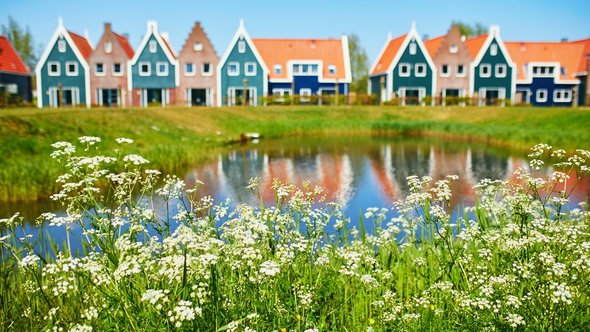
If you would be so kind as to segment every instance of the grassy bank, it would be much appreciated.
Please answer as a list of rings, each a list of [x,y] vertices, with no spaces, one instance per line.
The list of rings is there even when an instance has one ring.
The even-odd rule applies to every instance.
[[[266,137],[278,137],[295,135],[378,134],[431,135],[451,139],[472,140],[517,149],[526,149],[540,141],[568,149],[587,148],[590,143],[590,110],[574,109],[507,108],[355,107],[311,107],[272,107],[205,109],[201,108],[99,109],[76,109],[54,110],[20,109],[0,110],[0,152],[3,157],[0,161],[0,201],[13,200],[27,200],[45,197],[57,189],[53,181],[61,172],[59,165],[50,159],[51,144],[57,141],[72,141],[81,136],[100,136],[106,149],[115,147],[115,138],[127,137],[136,141],[131,151],[140,154],[152,161],[152,166],[167,172],[173,172],[194,163],[210,158],[230,141],[238,139],[241,133],[257,132]]]

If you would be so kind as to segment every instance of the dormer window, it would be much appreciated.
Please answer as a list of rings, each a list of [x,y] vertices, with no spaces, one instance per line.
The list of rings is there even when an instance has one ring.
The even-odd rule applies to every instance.
[[[151,40],[149,43],[149,52],[152,53],[156,53],[157,49],[157,45],[155,40]]]
[[[496,44],[492,44],[490,48],[490,55],[492,56],[496,56],[498,51],[498,45]]]
[[[274,72],[277,76],[278,75],[282,74],[282,65],[278,64],[275,64],[274,67]]]
[[[203,44],[200,42],[196,42],[193,46],[194,51],[198,52],[202,51],[203,47]]]
[[[58,41],[58,51],[62,53],[64,53],[66,50],[66,41],[62,39]]]
[[[409,48],[409,52],[411,55],[415,55],[417,52],[417,46],[415,42],[411,42]]]
[[[241,53],[245,53],[246,49],[245,40],[244,42],[243,40],[238,42],[238,52]]]
[[[328,73],[331,75],[335,75],[336,73],[336,66],[332,64],[328,66]]]
[[[459,52],[458,51],[458,46],[455,44],[451,44],[449,48],[449,52],[454,54],[455,53]]]
[[[105,53],[111,53],[112,51],[112,42],[108,41],[104,43],[104,49]]]

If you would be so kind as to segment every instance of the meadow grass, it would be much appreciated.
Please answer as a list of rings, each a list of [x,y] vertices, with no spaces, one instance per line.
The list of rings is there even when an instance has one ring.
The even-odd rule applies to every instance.
[[[58,179],[60,191],[52,197],[68,211],[64,217],[49,213],[38,217],[39,235],[22,233],[19,215],[0,221],[0,330],[99,331],[159,331],[164,330],[209,331],[508,331],[584,331],[590,322],[590,216],[587,207],[568,207],[572,181],[567,174],[588,174],[590,170],[590,150],[578,150],[572,155],[543,144],[534,147],[530,166],[516,170],[516,182],[483,180],[475,188],[478,194],[476,206],[466,208],[463,217],[452,221],[450,208],[452,175],[435,182],[429,177],[408,177],[409,197],[395,203],[393,219],[387,209],[370,208],[361,217],[359,229],[353,228],[337,203],[327,203],[322,209],[313,206],[323,196],[322,189],[275,182],[273,188],[276,200],[272,206],[231,205],[199,194],[199,183],[189,189],[179,177],[161,176],[158,170],[146,169],[148,161],[139,155],[120,152],[132,141],[123,138],[110,143],[96,137],[82,137],[79,144],[56,142],[52,156],[66,171]],[[62,249],[44,234],[44,227],[56,227],[68,235]],[[83,229],[83,253],[72,252],[69,234],[74,227]],[[554,159],[553,172],[544,177],[534,172],[548,159]],[[157,214],[154,201],[157,196],[166,203],[167,213]],[[256,178],[247,186],[261,198]],[[102,153],[97,146],[118,146],[111,152]],[[170,209],[170,202],[177,202],[177,209]]]
[[[518,150],[524,150],[540,141],[571,150],[578,147],[587,148],[590,143],[590,109],[514,107],[510,108],[442,107],[393,107],[359,106],[326,107],[308,106],[288,107],[274,106],[270,107],[184,108],[82,109],[0,109],[0,179],[0,201],[33,200],[47,197],[58,189],[52,180],[63,171],[58,164],[46,158],[51,151],[50,144],[57,141],[71,141],[82,135],[99,136],[106,142],[114,142],[115,137],[129,137],[135,140],[134,150],[152,161],[152,166],[162,171],[180,174],[187,166],[212,158],[230,142],[238,140],[241,133],[256,132],[267,138],[277,138],[289,136],[334,135],[405,135],[428,136],[467,141],[475,141]],[[114,147],[113,143],[105,143],[107,148]]]

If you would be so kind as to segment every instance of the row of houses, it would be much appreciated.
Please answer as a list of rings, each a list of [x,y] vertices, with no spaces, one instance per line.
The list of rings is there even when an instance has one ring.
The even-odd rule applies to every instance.
[[[146,32],[139,46],[134,51],[125,35],[114,32],[110,23],[105,23],[102,36],[95,47],[88,37],[68,31],[59,18],[58,26],[36,67],[37,101],[39,107],[56,107],[72,105],[125,106],[176,105],[193,106],[258,105],[271,99],[279,102],[296,98],[301,102],[314,102],[327,95],[349,95],[351,72],[347,37],[332,39],[278,39],[250,38],[242,21],[222,57],[218,56],[202,26],[196,22],[177,55],[168,42],[168,35],[158,31],[157,22],[148,22]],[[369,73],[369,93],[376,96],[378,102],[398,102],[402,104],[423,104],[470,103],[478,105],[527,103],[537,106],[573,106],[590,104],[590,88],[588,71],[590,59],[590,38],[571,42],[565,41],[549,43],[529,42],[503,42],[498,26],[492,26],[488,33],[471,38],[462,36],[457,26],[452,26],[447,34],[434,38],[421,38],[413,24],[409,32],[396,38],[389,37]],[[0,62],[0,76],[4,67]]]

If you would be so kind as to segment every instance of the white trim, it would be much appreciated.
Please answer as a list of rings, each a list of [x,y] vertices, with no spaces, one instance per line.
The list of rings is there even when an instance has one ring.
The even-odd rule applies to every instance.
[[[496,64],[495,67],[495,77],[500,78],[505,78],[507,75],[507,68],[506,64]],[[502,68],[503,68],[503,73],[501,74],[499,73],[499,69]]]
[[[194,76],[196,75],[195,64],[192,62],[186,62],[184,63],[183,64],[184,76]],[[192,70],[190,71],[187,70],[188,67],[186,66],[190,65]]]
[[[227,66],[227,75],[232,77],[239,76],[240,74],[240,63],[236,61],[231,61],[233,62],[229,62]],[[233,72],[230,71],[230,67],[233,67],[231,66],[235,66],[235,71]]]
[[[318,80],[321,76],[323,79],[323,63],[318,60],[288,60],[288,76],[292,78],[294,76],[318,76]],[[301,70],[295,73],[295,66],[300,66]],[[316,70],[309,70],[315,66]],[[309,69],[303,72],[303,68]]]
[[[112,42],[110,41],[105,41],[104,46],[104,52],[107,53],[111,53],[112,51]]]
[[[124,65],[122,63],[116,62],[117,63],[113,63],[111,67],[112,71],[112,76],[119,77],[124,75]],[[117,72],[115,70],[115,65],[118,64],[119,64],[120,70],[121,71]]]
[[[376,60],[373,64],[369,71],[369,76],[376,76],[379,74],[384,74],[382,73],[377,73],[373,74],[374,70],[375,71],[377,64],[378,66],[379,61],[382,57],[386,51],[392,39],[391,35],[388,35],[387,39],[378,56]]]
[[[147,77],[147,76],[151,76],[151,63],[148,61],[140,61],[138,65],[138,76]],[[143,72],[142,70],[142,66],[144,65],[147,65],[147,72]]]
[[[159,76],[168,76],[169,74],[169,66],[168,62],[163,61],[159,61],[157,62],[156,63],[156,75]],[[161,70],[161,66],[163,65],[165,70]]]
[[[546,89],[537,89],[535,95],[535,101],[538,103],[543,103],[547,102],[548,98],[548,90]],[[541,98],[539,94],[544,93],[544,98]]]
[[[246,42],[243,40],[239,40],[238,43],[238,53],[242,54],[246,52]]]
[[[554,77],[554,84],[573,84],[573,85],[581,83],[579,79],[561,79],[561,75],[560,70],[561,64],[558,62],[544,62],[538,61],[540,62],[531,62],[527,64],[526,68],[526,72],[525,79],[521,79],[516,81],[517,84],[532,84],[534,78],[542,78],[541,76],[537,76],[533,77],[533,67],[554,67],[554,71],[553,75],[548,75],[544,77]]]
[[[67,41],[66,43],[65,39],[59,39],[58,42],[58,52],[61,53],[65,53],[67,49]]]
[[[414,66],[414,73],[415,77],[426,77],[427,73],[426,63],[415,63]],[[423,70],[422,73],[418,73],[418,70],[417,70],[419,67],[424,69]]]
[[[426,88],[422,87],[399,87],[397,93],[401,100],[401,105],[404,106],[406,105],[406,99],[405,101],[406,96],[406,92],[409,90],[418,90],[418,105],[420,105],[422,101],[422,100],[426,95]]]
[[[492,73],[492,69],[491,64],[487,64],[481,64],[479,70],[479,74],[480,78],[490,78]],[[484,73],[483,70],[485,68],[487,69],[487,73]]]
[[[342,35],[341,39],[342,39],[343,54],[344,58],[344,63],[345,79],[344,81],[340,80],[339,83],[349,83],[349,85],[352,81],[351,65],[350,60],[349,44],[347,35]],[[323,76],[323,71],[322,74]]]
[[[213,75],[214,71],[213,66],[213,64],[209,62],[203,62],[201,66],[201,76],[206,77],[214,76]],[[205,71],[205,65],[208,64],[209,66],[209,71]]]
[[[257,69],[256,62],[245,62],[244,65],[244,75],[247,76],[256,76]],[[248,66],[252,66],[253,70],[248,70]]]
[[[73,77],[77,76],[79,75],[78,64],[76,61],[66,61],[65,64],[65,70],[66,76]],[[70,65],[74,65],[74,68],[76,68],[72,71],[70,71]]]
[[[103,62],[96,62],[98,63],[94,63],[94,75],[100,77],[102,77],[106,75],[106,73],[105,66]],[[102,72],[99,72],[97,69],[99,64],[100,65],[102,66]]]
[[[491,44],[490,47],[490,55],[493,56],[497,56],[498,52],[498,45],[496,44]]]
[[[451,75],[451,65],[447,64],[441,64],[440,73],[440,77],[450,77]],[[446,65],[446,67],[447,69],[445,74],[444,70],[443,70]]]
[[[572,90],[568,89],[555,89],[553,92],[553,102],[556,103],[564,103],[571,102],[572,100],[572,94],[573,96]],[[559,93],[563,94],[561,98],[558,98],[557,95]]]
[[[299,89],[300,102],[307,102],[311,101],[311,98],[312,92],[310,88],[303,88]]]
[[[398,75],[401,77],[410,77],[411,75],[412,68],[412,64],[408,63],[400,63],[398,67]],[[407,73],[402,73],[402,67],[405,68],[407,68]]]
[[[61,74],[61,63],[58,61],[51,61],[47,62],[47,72],[48,76],[52,76],[53,77],[62,75]],[[57,64],[57,71],[51,71],[51,65],[54,65],[52,64]]]
[[[150,40],[148,45],[148,49],[150,53],[156,53],[158,48],[157,41],[155,40]]]

